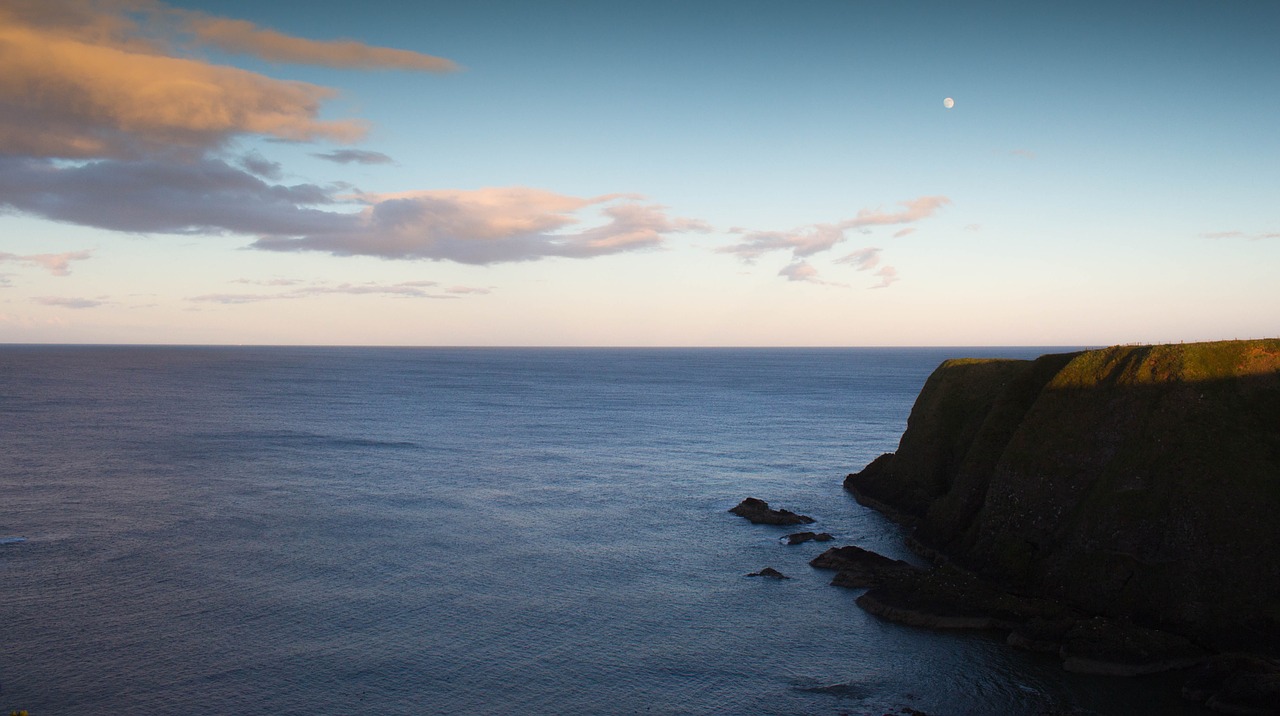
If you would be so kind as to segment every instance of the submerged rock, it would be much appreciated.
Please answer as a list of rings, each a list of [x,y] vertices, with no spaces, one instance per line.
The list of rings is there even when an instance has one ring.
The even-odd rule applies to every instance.
[[[798,545],[809,541],[824,542],[830,541],[834,539],[833,535],[826,533],[817,533],[805,531],[786,535],[785,539],[788,545]]]
[[[763,577],[781,580],[790,579],[792,578],[785,575],[771,567],[766,567],[760,571],[747,574],[748,577]]]
[[[813,518],[782,509],[771,509],[767,502],[753,497],[748,497],[729,511],[757,524],[784,525],[806,524],[814,522]]]

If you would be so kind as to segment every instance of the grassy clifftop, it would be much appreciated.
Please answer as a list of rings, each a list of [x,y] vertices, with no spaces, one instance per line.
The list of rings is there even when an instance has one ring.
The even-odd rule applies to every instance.
[[[1062,599],[1094,612],[1182,630],[1208,641],[1227,643],[1262,639],[1280,643],[1280,500],[1280,339],[1154,346],[1123,346],[1025,361],[948,361],[938,368],[920,394],[897,453],[881,457],[845,483],[859,498],[915,521],[918,541],[1012,588]]]

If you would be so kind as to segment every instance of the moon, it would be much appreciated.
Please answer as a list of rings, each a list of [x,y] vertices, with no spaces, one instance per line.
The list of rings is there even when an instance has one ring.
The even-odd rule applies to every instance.
[[[946,109],[950,109],[954,107],[955,101],[950,97],[944,98],[943,104]]]

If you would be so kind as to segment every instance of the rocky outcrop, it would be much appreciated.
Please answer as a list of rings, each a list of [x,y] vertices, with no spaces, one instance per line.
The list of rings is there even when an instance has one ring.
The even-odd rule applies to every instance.
[[[757,524],[780,525],[782,526],[813,523],[813,518],[782,509],[771,509],[767,502],[749,496],[729,511]]]
[[[915,527],[911,541],[923,554],[958,565],[1004,592],[1033,595],[1118,623],[1172,632],[1212,648],[1280,649],[1280,499],[1280,339],[1162,346],[1128,346],[1043,357],[1034,361],[980,360],[947,361],[929,378],[914,407],[897,452],[878,458],[844,483],[859,500]],[[866,600],[880,610],[909,608],[889,585],[869,591]],[[1046,640],[1023,633],[1029,643],[1088,644],[1084,637]],[[1089,649],[1081,645],[1080,661],[1089,661]]]
[[[772,567],[765,567],[760,571],[747,574],[748,577],[762,577],[780,580],[791,579]]]
[[[880,617],[903,624],[936,629],[1008,630],[1008,643],[1019,648],[1059,655],[1068,671],[1112,675],[1138,675],[1193,666],[1207,656],[1206,651],[1178,635],[1117,620],[1089,616],[1056,601],[1009,593],[966,571],[947,563],[927,570],[856,547],[832,548],[809,563],[816,568],[839,570],[832,585],[869,589],[856,600],[863,609]]]
[[[838,571],[832,584],[850,588],[865,588],[878,586],[886,582],[920,570],[904,561],[891,559],[874,552],[855,546],[830,548],[810,561],[810,565],[819,569],[828,569]]]

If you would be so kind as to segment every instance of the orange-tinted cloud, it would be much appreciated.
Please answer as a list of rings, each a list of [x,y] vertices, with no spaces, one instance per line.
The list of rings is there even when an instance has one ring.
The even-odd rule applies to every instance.
[[[196,156],[236,135],[251,134],[289,140],[355,141],[365,134],[364,123],[347,120],[329,121],[318,119],[321,103],[335,94],[333,90],[308,83],[279,80],[256,73],[181,56],[173,43],[187,36],[201,42],[270,59],[357,68],[390,68],[447,71],[453,63],[419,53],[372,47],[354,42],[320,42],[291,37],[243,22],[172,9],[151,0],[7,0],[0,7],[0,154],[69,158],[136,157],[176,151]]]
[[[456,64],[447,59],[404,50],[375,47],[349,40],[329,41],[317,41],[289,36],[272,30],[260,28],[248,21],[212,17],[198,13],[185,13],[187,19],[185,26],[201,44],[208,44],[226,51],[253,55],[269,61],[366,70],[377,69],[393,69],[440,72],[449,72],[458,69]]]

